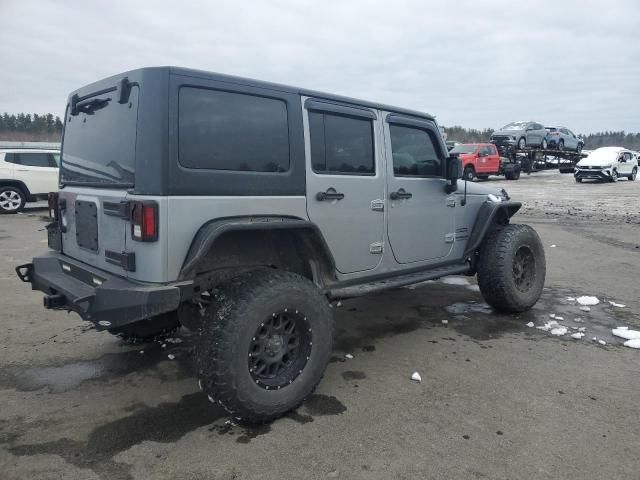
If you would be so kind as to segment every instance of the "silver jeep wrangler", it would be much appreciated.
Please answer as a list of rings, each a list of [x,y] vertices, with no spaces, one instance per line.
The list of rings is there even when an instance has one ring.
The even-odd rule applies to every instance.
[[[332,352],[332,301],[454,274],[477,275],[482,297],[498,311],[519,312],[531,308],[540,297],[545,277],[545,255],[540,239],[531,227],[509,223],[522,204],[510,200],[506,192],[473,183],[459,183],[460,160],[449,155],[435,119],[428,114],[323,93],[194,70],[164,67],[134,70],[91,84],[71,94],[67,102],[58,193],[49,197],[54,219],[48,226],[49,252],[16,269],[22,280],[45,293],[44,307],[74,311],[101,330],[129,338],[149,338],[183,326],[199,332],[196,363],[201,389],[234,417],[249,422],[269,421],[298,406],[320,380]]]

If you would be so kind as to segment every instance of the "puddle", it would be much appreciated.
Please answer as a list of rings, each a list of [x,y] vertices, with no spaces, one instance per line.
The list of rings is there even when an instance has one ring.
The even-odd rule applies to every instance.
[[[182,344],[169,344],[167,348],[163,348],[158,344],[148,344],[120,353],[106,354],[94,360],[81,361],[68,363],[60,366],[32,367],[5,367],[0,370],[0,387],[14,388],[20,391],[31,391],[47,388],[52,393],[60,393],[76,388],[85,381],[94,380],[105,381],[137,371],[153,369],[164,379],[164,372],[159,368],[160,363],[168,359],[167,355],[171,353],[176,355],[176,361],[179,366],[178,377],[185,378],[192,375],[192,361],[189,345]],[[172,379],[176,379],[176,374],[172,373]]]
[[[8,447],[8,451],[17,456],[29,456],[45,454],[57,455],[77,467],[90,469],[103,478],[132,478],[129,472],[130,466],[112,460],[116,455],[144,441],[151,441],[163,443],[175,442],[195,429],[208,425],[223,417],[225,411],[212,405],[203,394],[199,392],[183,396],[178,403],[163,403],[155,407],[139,406],[134,408],[132,414],[98,427],[92,431],[86,442],[77,441],[65,438],[48,443],[15,445]]]

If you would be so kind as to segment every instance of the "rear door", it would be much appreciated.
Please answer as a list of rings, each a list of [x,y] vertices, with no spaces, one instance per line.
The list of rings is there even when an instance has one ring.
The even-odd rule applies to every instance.
[[[305,109],[304,121],[305,127],[305,144],[307,163],[307,210],[309,217],[320,229],[334,257],[337,270],[342,273],[352,273],[374,269],[381,261],[383,250],[384,226],[384,177],[382,147],[378,114],[374,110],[331,103],[320,100],[303,98]]]
[[[13,154],[14,160],[14,175],[16,179],[22,181],[33,195],[40,194],[45,194],[57,190],[58,170],[57,165],[51,153],[47,152],[21,152]]]
[[[127,239],[130,235],[129,213],[126,202],[129,190],[133,188],[137,131],[137,116],[139,89],[137,85],[131,86],[125,102],[118,101],[118,91],[105,92],[114,85],[110,83],[105,85],[97,84],[93,93],[84,94],[75,109],[70,106],[67,110],[61,159],[60,178],[61,186],[59,194],[61,208],[62,250],[67,255],[89,264],[125,277],[136,268],[131,264],[132,258],[127,252]]]

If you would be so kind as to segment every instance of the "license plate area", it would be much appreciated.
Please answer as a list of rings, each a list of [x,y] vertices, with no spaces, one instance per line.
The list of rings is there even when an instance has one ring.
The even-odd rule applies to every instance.
[[[98,232],[97,205],[93,202],[88,201],[76,200],[75,205],[76,242],[79,247],[95,252],[98,252]]]

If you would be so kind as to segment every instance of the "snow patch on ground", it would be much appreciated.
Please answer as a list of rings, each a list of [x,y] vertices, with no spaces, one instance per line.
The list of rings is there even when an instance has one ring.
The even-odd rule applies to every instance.
[[[581,332],[579,332],[571,334],[571,337],[578,340],[583,338],[585,335],[585,334]]]
[[[463,277],[459,277],[454,276],[450,277],[446,277],[439,280],[443,283],[450,285],[469,285],[470,283],[468,279]]]
[[[618,303],[612,301],[608,301],[609,304],[615,307],[621,308],[625,308],[626,306],[626,305]]]
[[[410,378],[412,378],[410,379],[417,382],[421,382],[422,381],[421,376],[418,372],[413,372],[413,373]]]
[[[585,306],[591,306],[599,304],[600,302],[598,298],[594,296],[581,296],[576,299],[579,304]]]
[[[568,330],[567,328],[563,326],[561,326],[551,329],[550,333],[553,335],[559,336],[564,335],[566,334]]]
[[[636,349],[640,349],[640,339],[632,339],[627,341],[623,344],[624,346]]]
[[[630,330],[627,328],[617,328],[612,330],[612,334],[618,337],[625,338],[623,339],[629,340],[640,339],[640,331]]]
[[[581,306],[580,309],[582,311],[588,312],[592,309],[590,307],[586,306]]]
[[[526,326],[531,328],[534,327],[535,324],[532,322],[528,322],[526,325]]]

